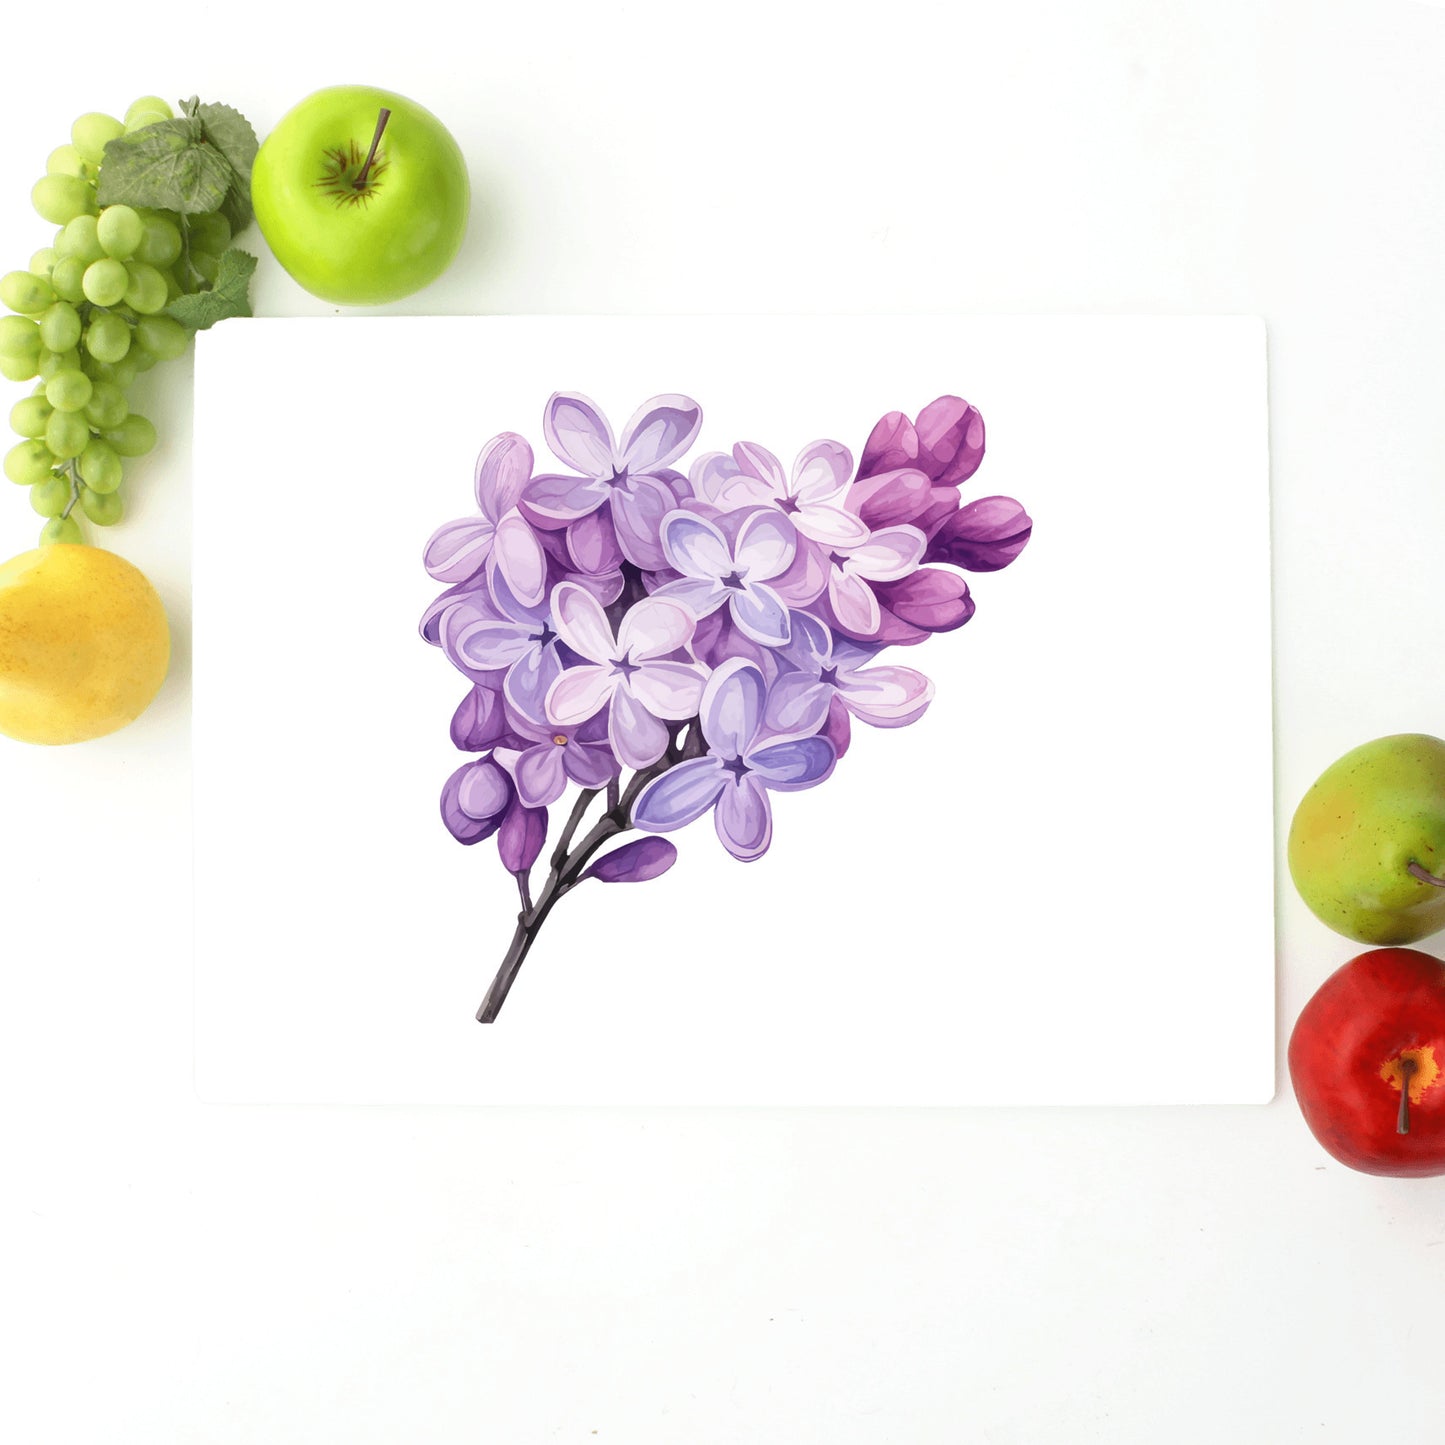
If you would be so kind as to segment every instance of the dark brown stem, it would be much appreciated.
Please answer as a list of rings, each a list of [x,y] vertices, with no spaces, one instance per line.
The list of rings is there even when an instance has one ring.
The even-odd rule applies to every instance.
[[[388,108],[382,107],[379,112],[378,120],[368,153],[362,166],[352,184],[355,190],[360,191],[365,188],[370,169],[374,161],[382,136],[391,114]]]
[[[1445,878],[1435,876],[1418,862],[1412,860],[1408,865],[1408,871],[1419,880],[1441,888],[1445,888]]]
[[[1415,1059],[1406,1057],[1400,1060],[1401,1082],[1401,1098],[1397,1122],[1397,1133],[1402,1135],[1410,1133],[1409,1108],[1409,1088],[1410,1080],[1418,1067]]]

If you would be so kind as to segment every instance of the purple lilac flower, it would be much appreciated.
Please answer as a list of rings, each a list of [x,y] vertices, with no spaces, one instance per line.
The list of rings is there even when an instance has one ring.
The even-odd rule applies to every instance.
[[[907,577],[919,568],[928,540],[917,527],[904,525],[873,531],[866,542],[854,549],[834,548],[827,553],[828,568],[826,594],[833,616],[843,631],[859,639],[873,639],[880,631],[881,613],[877,594],[870,583],[894,582]]]
[[[600,713],[572,729],[556,724],[542,725],[524,716],[514,716],[514,723],[524,745],[518,748],[496,746],[493,756],[512,778],[519,798],[529,808],[545,807],[560,798],[570,781],[589,789],[600,788],[618,773],[618,764],[607,742],[607,721]]]
[[[552,593],[552,610],[559,638],[584,661],[565,669],[548,688],[544,703],[546,719],[563,727],[578,725],[607,707],[609,741],[617,759],[635,770],[655,763],[666,750],[669,735],[663,721],[684,721],[696,713],[708,670],[696,661],[673,660],[667,655],[687,648],[696,626],[692,612],[676,601],[649,596],[636,603],[624,615],[615,635],[601,604],[579,584],[563,582]]]
[[[760,670],[744,659],[732,659],[713,672],[701,698],[700,723],[710,750],[706,756],[681,762],[644,787],[633,808],[633,824],[652,833],[679,829],[712,809],[718,836],[730,854],[743,861],[752,861],[764,854],[771,840],[772,820],[768,790],[800,791],[824,780],[831,773],[836,757],[834,746],[820,735],[773,740],[763,732],[767,690]]]
[[[868,666],[881,650],[838,637],[827,626],[808,614],[793,614],[793,641],[783,654],[794,670],[781,674],[769,690],[765,718],[768,728],[779,733],[813,733],[825,727],[835,697],[851,714],[878,728],[894,728],[908,725],[921,717],[935,695],[932,681],[912,668],[890,665]]]
[[[574,393],[555,393],[544,412],[544,428],[549,447],[560,460],[574,469],[574,475],[544,474],[532,478],[522,500],[522,511],[544,528],[572,527],[606,507],[620,554],[638,567],[655,571],[665,564],[658,535],[662,517],[678,506],[677,484],[684,479],[668,465],[687,451],[701,426],[701,408],[688,397],[670,394],[652,398],[635,413],[617,441],[606,418],[587,397]],[[605,560],[610,541],[599,520],[595,536],[589,523],[568,546]]]
[[[432,578],[451,585],[466,583],[484,570],[490,585],[500,572],[517,598],[525,605],[539,604],[545,595],[547,575],[546,558],[530,524],[518,509],[518,502],[532,474],[533,452],[525,439],[514,433],[501,433],[486,444],[476,463],[474,489],[482,515],[448,522],[434,533],[424,551],[424,563]]]
[[[483,685],[499,685],[505,697],[518,714],[542,720],[545,694],[564,666],[556,648],[557,636],[546,601],[533,607],[520,603],[501,582],[490,601],[478,595],[458,600],[441,615],[440,640],[445,653],[462,672]]]
[[[721,529],[706,518],[681,510],[670,513],[663,521],[660,540],[668,563],[681,577],[658,588],[652,595],[680,601],[700,620],[726,605],[735,624],[746,636],[767,647],[782,646],[789,637],[788,609],[778,592],[766,584],[788,570],[797,548],[797,535],[792,523],[781,512],[757,509],[745,516],[732,543]]]

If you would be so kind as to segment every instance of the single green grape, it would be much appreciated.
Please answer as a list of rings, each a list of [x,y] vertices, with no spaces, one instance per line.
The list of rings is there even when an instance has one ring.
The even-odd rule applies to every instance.
[[[47,159],[46,172],[50,175],[63,175],[82,178],[86,175],[86,163],[73,145],[65,144],[53,149]]]
[[[66,510],[71,501],[72,489],[68,478],[52,474],[44,480],[33,485],[30,494],[31,506],[42,517],[57,517]]]
[[[231,227],[225,215],[219,211],[189,217],[190,244],[192,249],[217,254],[226,249],[232,238]]]
[[[72,348],[63,352],[41,351],[37,374],[45,385],[59,372],[80,369],[81,359],[78,349]]]
[[[57,259],[49,279],[57,297],[73,304],[77,304],[84,300],[83,277],[88,263],[73,257]]]
[[[54,302],[39,319],[39,334],[42,345],[54,352],[63,352],[75,347],[79,342],[82,332],[82,324],[79,312],[70,302],[60,300]]]
[[[18,485],[32,486],[51,475],[55,464],[54,459],[47,445],[39,439],[28,439],[9,449],[5,457],[4,464],[5,475]]]
[[[102,379],[93,381],[91,395],[84,408],[86,418],[92,427],[102,431],[119,427],[128,415],[129,410],[124,391],[112,381]],[[40,432],[21,432],[16,428],[20,435],[42,435]],[[12,426],[15,417],[12,412]],[[30,397],[27,401],[37,400]]]
[[[80,493],[80,505],[90,521],[99,526],[109,526],[120,522],[123,512],[123,505],[120,493],[116,491],[101,493],[87,487]]]
[[[132,365],[137,373],[143,373],[153,368],[160,359],[141,344],[135,337],[126,358],[126,362]]]
[[[152,450],[156,443],[156,434],[154,426],[148,419],[137,413],[131,413],[119,427],[106,429],[104,434],[120,457],[131,458],[142,456]]]
[[[149,316],[162,311],[167,303],[167,289],[164,276],[158,269],[145,263],[132,260],[125,263],[128,281],[123,300],[131,309],[143,316]]]
[[[173,360],[184,354],[189,347],[192,334],[188,328],[170,316],[160,315],[142,316],[136,326],[135,342],[163,362]]]
[[[11,428],[20,438],[43,439],[48,418],[54,409],[43,393],[20,399],[13,405],[9,417]]]
[[[123,262],[107,257],[93,262],[86,268],[82,282],[82,288],[86,299],[96,305],[106,307],[114,306],[124,298],[129,279]]]
[[[172,222],[162,217],[147,217],[143,222],[144,235],[135,253],[135,258],[150,265],[164,268],[173,265],[181,254],[182,244],[180,231]]]
[[[131,330],[123,319],[109,311],[92,315],[84,337],[85,346],[90,355],[103,362],[118,363],[126,356],[131,344]]]
[[[74,257],[87,264],[102,258],[107,253],[99,238],[97,216],[86,214],[74,218],[60,229],[54,248],[59,257]]]
[[[83,160],[92,165],[99,165],[103,159],[105,144],[125,133],[124,123],[108,114],[93,112],[81,116],[73,123],[71,133],[72,144]]]
[[[159,113],[162,118],[167,119],[173,118],[174,113],[169,103],[163,98],[156,95],[146,95],[138,98],[128,107],[125,113],[125,118],[128,123],[138,112],[147,111],[154,111]]]
[[[56,410],[47,421],[45,443],[53,456],[61,460],[66,460],[79,456],[91,439],[90,427],[81,413]]]
[[[38,324],[30,318],[21,316],[0,316],[0,355],[23,359],[33,356],[38,356],[41,346],[40,334]]]
[[[121,457],[109,443],[97,437],[89,443],[79,458],[78,465],[85,484],[90,490],[103,495],[115,492],[119,487],[123,478],[123,463]]]
[[[132,207],[122,204],[107,206],[100,212],[97,222],[98,239],[106,254],[117,259],[124,260],[132,256],[140,246],[146,235],[145,223]]]
[[[33,315],[42,311],[55,300],[54,291],[48,281],[28,271],[13,271],[0,278],[0,302],[14,312]]]
[[[84,536],[78,522],[72,517],[53,517],[43,527],[40,536],[40,545],[45,546],[59,544],[83,544]]]
[[[89,401],[93,391],[93,382],[80,370],[59,371],[48,381],[44,396],[57,411],[72,412],[82,412]]]
[[[0,355],[0,375],[11,382],[22,382],[33,379],[37,374],[37,365],[35,360]]]
[[[31,274],[48,282],[58,257],[56,250],[53,246],[41,248],[32,254],[29,264],[29,269]]]
[[[94,190],[86,181],[78,177],[63,175],[48,175],[35,182],[31,195],[33,208],[45,220],[57,225],[64,225],[77,216],[93,212],[95,208]]]

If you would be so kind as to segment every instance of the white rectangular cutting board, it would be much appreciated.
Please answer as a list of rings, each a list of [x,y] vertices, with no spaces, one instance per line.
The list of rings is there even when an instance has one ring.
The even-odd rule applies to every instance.
[[[196,1087],[206,1100],[244,1102],[962,1105],[1265,1102],[1275,1090],[1269,523],[1264,330],[1255,318],[910,318],[392,317],[229,321],[198,338],[195,440]],[[554,390],[584,391],[620,426],[642,400],[669,391],[695,397],[705,417],[694,453],[752,439],[787,460],[815,437],[837,438],[857,455],[877,418],[954,392],[981,409],[988,454],[963,496],[1014,495],[1034,518],[1033,540],[1009,569],[970,578],[978,610],[966,627],[888,656],[933,677],[938,696],[923,720],[899,732],[854,725],[852,749],[823,787],[776,798],[773,848],[748,866],[724,853],[706,817],[678,835],[679,863],[660,881],[579,889],[552,914],[494,1026],[472,1017],[512,933],[518,896],[490,841],[464,849],[440,825],[439,788],[460,761],[447,727],[466,682],[416,630],[436,586],[421,568],[422,546],[440,523],[473,512],[472,463],[495,432],[521,431],[548,471],[542,408]]]

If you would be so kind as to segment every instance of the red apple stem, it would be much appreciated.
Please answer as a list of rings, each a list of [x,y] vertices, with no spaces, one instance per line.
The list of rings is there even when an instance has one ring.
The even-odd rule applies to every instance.
[[[1402,1135],[1410,1133],[1409,1110],[1409,1088],[1410,1080],[1418,1067],[1415,1059],[1406,1057],[1400,1060],[1401,1082],[1401,1098],[1397,1124],[1397,1133]]]
[[[365,187],[370,169],[374,161],[382,136],[391,114],[388,108],[382,107],[379,112],[378,120],[368,153],[360,170],[352,183],[354,189],[361,190]]]
[[[1445,889],[1445,878],[1435,876],[1419,863],[1413,860],[1408,865],[1408,872],[1421,881]]]

